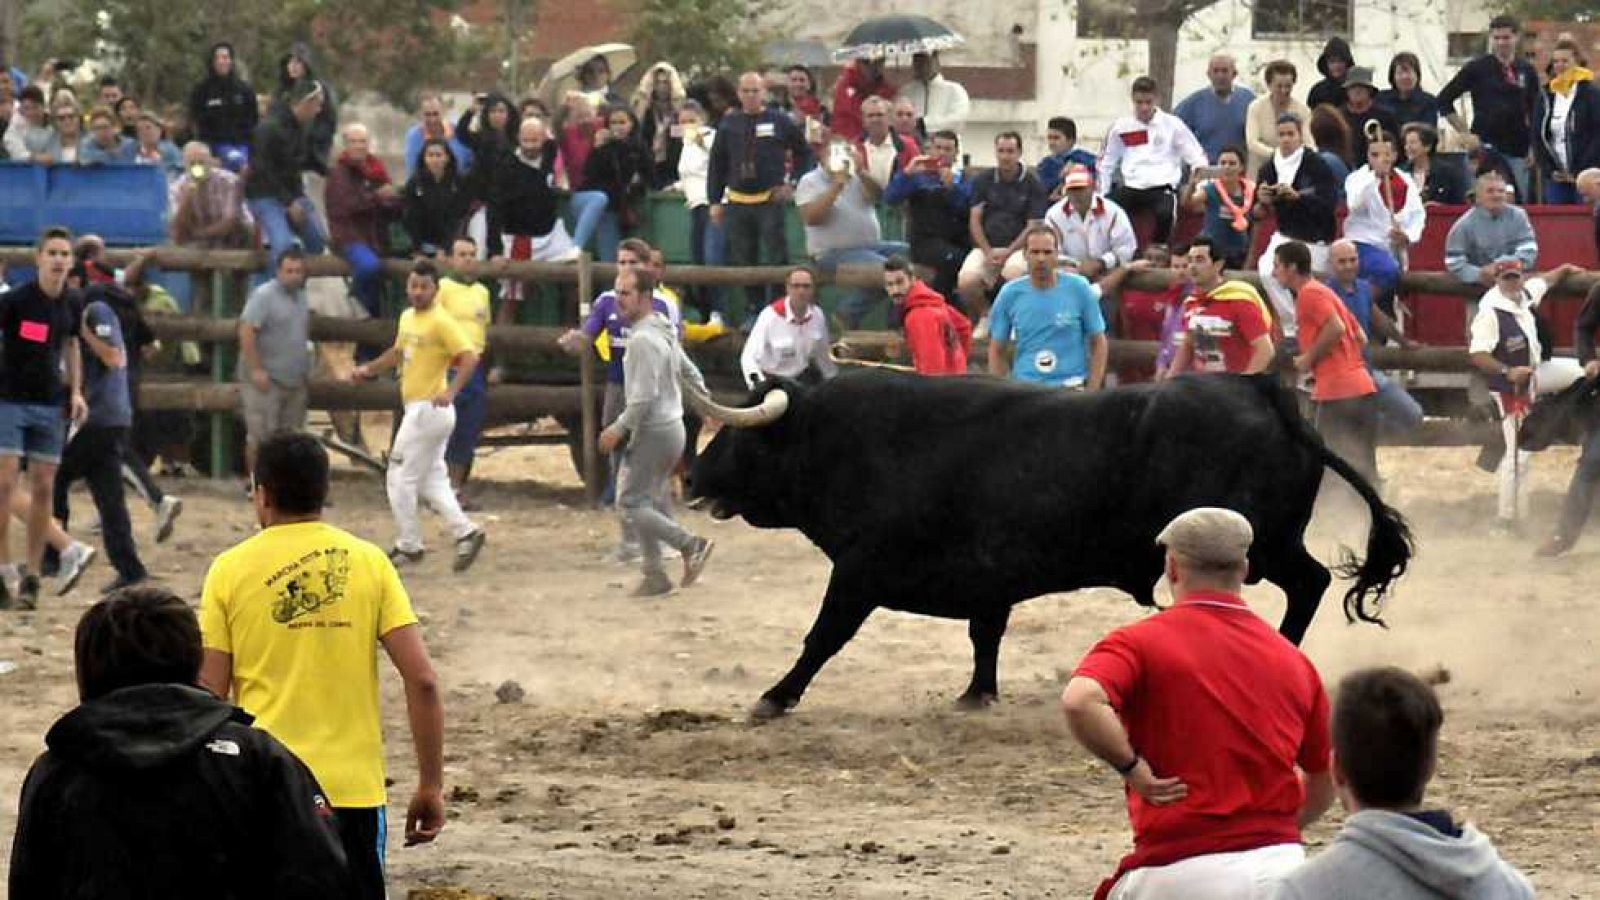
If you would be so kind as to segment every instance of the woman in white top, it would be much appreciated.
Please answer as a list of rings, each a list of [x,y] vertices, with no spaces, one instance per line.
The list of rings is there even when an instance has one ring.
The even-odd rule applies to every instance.
[[[1600,164],[1600,91],[1594,83],[1594,73],[1587,68],[1577,43],[1568,37],[1557,42],[1551,54],[1550,68],[1551,78],[1543,92],[1535,150],[1543,177],[1543,202],[1549,204],[1576,204],[1581,202],[1575,187],[1575,175],[1583,170]]]
[[[1291,96],[1297,80],[1297,71],[1294,65],[1286,60],[1275,60],[1266,66],[1263,76],[1267,86],[1267,92],[1250,103],[1247,109],[1246,126],[1246,138],[1248,155],[1247,172],[1254,173],[1273,157],[1278,148],[1277,126],[1280,116],[1286,113],[1295,115],[1301,123],[1309,123],[1312,113],[1305,103]],[[1315,150],[1315,142],[1306,136],[1306,145]]]

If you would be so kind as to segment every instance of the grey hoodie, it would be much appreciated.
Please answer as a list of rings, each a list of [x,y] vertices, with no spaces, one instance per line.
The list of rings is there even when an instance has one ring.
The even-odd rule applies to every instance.
[[[1349,817],[1329,849],[1286,876],[1278,887],[1275,900],[1522,900],[1536,896],[1531,885],[1521,873],[1502,860],[1487,837],[1467,824],[1456,838],[1410,816],[1382,810],[1362,810]]]
[[[653,312],[630,327],[627,348],[623,361],[626,408],[612,427],[624,433],[681,421],[683,415],[682,394],[678,377],[685,377],[704,394],[705,386],[702,374],[681,348],[676,327],[660,312]]]

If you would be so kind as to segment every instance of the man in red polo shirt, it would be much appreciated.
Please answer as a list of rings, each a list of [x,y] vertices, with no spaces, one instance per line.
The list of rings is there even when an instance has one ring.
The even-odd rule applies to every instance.
[[[1368,336],[1337,294],[1312,276],[1310,248],[1297,241],[1288,241],[1275,248],[1272,273],[1276,281],[1295,294],[1299,344],[1304,351],[1293,359],[1297,371],[1313,376],[1314,424],[1328,446],[1373,482],[1377,477],[1376,454],[1377,432],[1377,388],[1361,353]]]
[[[1096,900],[1253,900],[1270,897],[1276,880],[1304,860],[1300,829],[1319,818],[1335,799],[1329,768],[1329,705],[1322,681],[1309,659],[1246,606],[1241,596],[1253,534],[1248,520],[1232,510],[1204,506],[1178,515],[1156,538],[1166,549],[1165,574],[1175,601],[1168,610],[1110,633],[1085,655],[1063,693],[1063,708],[1074,738],[1123,777],[1135,847],[1095,895]]]
[[[1265,303],[1253,287],[1241,281],[1223,281],[1222,276],[1225,258],[1210,237],[1200,236],[1191,243],[1189,253],[1190,275],[1196,290],[1183,306],[1183,332],[1167,376],[1190,372],[1223,372],[1253,374],[1265,371],[1272,361],[1274,351]]]

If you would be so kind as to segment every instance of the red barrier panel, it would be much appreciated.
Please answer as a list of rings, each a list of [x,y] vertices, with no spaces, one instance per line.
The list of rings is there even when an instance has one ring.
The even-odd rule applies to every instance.
[[[1600,269],[1595,244],[1595,224],[1589,208],[1579,205],[1533,205],[1525,207],[1541,246],[1537,266],[1541,272],[1570,261],[1588,270]],[[1424,343],[1441,346],[1458,346],[1465,343],[1467,331],[1466,297],[1431,294],[1405,294],[1402,300],[1411,312],[1407,324],[1408,335]],[[1433,204],[1428,207],[1427,223],[1421,240],[1410,248],[1409,267],[1411,271],[1444,271],[1444,250],[1450,226],[1471,207]],[[1542,307],[1561,347],[1571,347],[1575,321],[1582,304],[1582,297],[1564,295],[1547,300]],[[1199,233],[1203,215],[1182,211],[1173,229],[1173,243],[1187,242]],[[1253,251],[1257,254],[1264,249],[1273,229],[1270,219],[1257,224],[1253,238]],[[1141,247],[1148,242],[1152,227],[1151,218],[1144,214],[1133,217]]]

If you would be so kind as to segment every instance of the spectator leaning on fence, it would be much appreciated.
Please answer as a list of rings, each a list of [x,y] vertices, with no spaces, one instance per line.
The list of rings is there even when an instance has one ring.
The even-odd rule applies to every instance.
[[[1325,851],[1283,877],[1273,900],[1371,900],[1433,896],[1504,900],[1532,900],[1536,894],[1528,879],[1501,858],[1488,837],[1469,824],[1458,824],[1448,810],[1424,807],[1425,790],[1438,769],[1438,738],[1444,715],[1434,691],[1418,677],[1401,669],[1391,667],[1354,671],[1339,683],[1332,713],[1332,778],[1337,796],[1347,813],[1342,827]]]
[[[108,107],[96,107],[89,115],[89,134],[80,140],[78,152],[78,163],[84,165],[133,163],[137,143],[121,134],[115,115]]]
[[[1059,253],[1077,271],[1092,280],[1132,261],[1137,251],[1137,240],[1127,213],[1115,202],[1095,192],[1093,175],[1085,167],[1073,166],[1061,182],[1064,197],[1049,208],[1045,215],[1045,223],[1057,234]]]
[[[182,152],[166,138],[164,125],[154,113],[140,113],[135,129],[135,142],[131,161],[137,164],[158,166],[170,183],[183,174]]]
[[[246,431],[246,471],[254,471],[256,448],[273,434],[282,431],[299,431],[305,427],[310,360],[307,350],[310,312],[306,292],[306,256],[301,250],[291,248],[278,258],[274,277],[252,291],[239,317],[238,332],[240,351],[237,376]]]
[[[206,55],[206,75],[192,90],[189,101],[189,119],[194,138],[208,144],[214,156],[228,169],[238,172],[248,160],[259,117],[259,110],[254,89],[239,76],[232,44],[221,42],[211,46]]]
[[[1008,283],[1001,290],[991,311],[991,336],[988,351],[988,370],[992,375],[1077,390],[1097,390],[1103,385],[1108,355],[1105,323],[1094,287],[1080,274],[1058,271],[1058,234],[1046,226],[1033,226],[1024,233],[1024,251],[1028,265],[1028,276]]]
[[[254,243],[254,218],[246,204],[240,176],[219,166],[204,142],[194,141],[186,145],[183,152],[184,175],[174,184],[174,213],[169,227],[172,240],[179,245],[209,248],[246,247]]]
[[[1173,113],[1187,125],[1203,148],[1208,159],[1215,162],[1223,148],[1243,145],[1248,110],[1255,98],[1252,91],[1236,84],[1237,68],[1233,57],[1225,52],[1211,55],[1207,68],[1208,86],[1194,92],[1176,106]]]
[[[83,113],[76,100],[70,93],[58,91],[50,103],[51,117],[54,128],[53,135],[43,154],[46,159],[36,157],[36,161],[58,164],[78,164],[83,154],[83,146],[87,139],[83,133]]]
[[[1514,257],[1520,262],[1522,271],[1529,271],[1536,263],[1539,251],[1536,235],[1525,211],[1508,202],[1506,181],[1496,173],[1488,172],[1477,177],[1474,195],[1474,207],[1455,221],[1447,235],[1444,260],[1446,269],[1461,281],[1491,287],[1497,283],[1496,261],[1506,257]]]
[[[381,258],[386,252],[388,226],[399,210],[403,199],[393,184],[381,159],[371,152],[369,130],[361,123],[352,123],[343,128],[341,152],[328,174],[325,189],[331,243],[334,249],[351,267],[352,293],[371,317],[382,317],[383,270]]]
[[[740,358],[740,368],[748,386],[754,388],[760,380],[776,377],[790,378],[813,383],[837,374],[838,368],[830,356],[830,338],[826,314],[816,303],[819,274],[810,265],[791,268],[785,279],[786,295],[762,310],[744,344]]]
[[[278,105],[256,131],[245,191],[248,205],[263,234],[269,256],[269,267],[275,271],[278,258],[290,247],[298,243],[310,254],[320,254],[326,249],[326,240],[315,204],[305,192],[303,171],[323,172],[311,152],[309,126],[321,109],[322,89],[316,81],[302,80],[292,87],[286,103]]]
[[[1148,210],[1154,217],[1153,242],[1167,243],[1176,216],[1177,190],[1182,181],[1184,166],[1196,168],[1208,165],[1206,153],[1187,126],[1178,117],[1159,109],[1157,89],[1154,80],[1142,75],[1131,84],[1133,113],[1114,120],[1107,136],[1098,173],[1099,190],[1115,199],[1131,215]],[[1120,176],[1120,186],[1112,190],[1113,181]]]
[[[22,788],[10,867],[9,896],[16,898],[140,896],[180,899],[215,893],[221,885],[247,885],[255,895],[295,900],[351,896],[349,871],[327,800],[309,769],[280,741],[252,724],[252,716],[197,686],[203,653],[200,627],[188,602],[164,588],[142,587],[108,596],[81,615],[73,641],[79,705],[56,722],[46,735],[47,750],[32,765]]]
[[[875,203],[877,195],[860,173],[865,169],[864,154],[843,141],[833,142],[826,127],[813,127],[812,151],[818,163],[799,180],[794,197],[805,231],[807,253],[820,271],[832,276],[842,266],[879,265],[892,255],[905,252],[905,243],[883,241]],[[850,286],[836,309],[847,329],[856,329],[882,295],[874,291],[870,298],[860,286]]]
[[[1490,53],[1475,57],[1460,69],[1441,90],[1437,98],[1439,110],[1459,133],[1467,134],[1469,129],[1464,119],[1455,109],[1456,99],[1468,94],[1472,100],[1473,119],[1467,141],[1469,151],[1480,143],[1490,144],[1506,155],[1513,174],[1517,197],[1529,197],[1529,162],[1535,127],[1534,119],[1539,102],[1539,79],[1531,64],[1518,53],[1517,45],[1520,26],[1513,16],[1500,14],[1490,21]]]
[[[917,277],[909,260],[902,256],[893,256],[884,263],[885,291],[900,310],[906,347],[916,372],[926,375],[962,375],[967,373],[972,337],[972,323],[967,317]]]
[[[793,193],[785,175],[791,153],[797,173],[811,169],[810,151],[802,133],[784,113],[763,106],[764,83],[759,73],[749,71],[740,76],[738,87],[739,108],[722,117],[711,152],[706,181],[712,221],[722,227],[726,236],[728,261],[734,266],[781,265],[789,260],[784,229],[785,210]],[[753,318],[757,310],[746,291],[746,317]]]
[[[994,141],[996,168],[979,173],[972,181],[968,227],[973,247],[960,267],[957,284],[967,309],[979,320],[977,337],[987,337],[988,296],[1000,281],[1009,281],[1026,273],[1027,266],[1022,249],[1024,235],[1029,227],[1042,224],[1049,201],[1044,185],[1021,161],[1022,138],[1018,132],[1008,131],[999,134]]]

